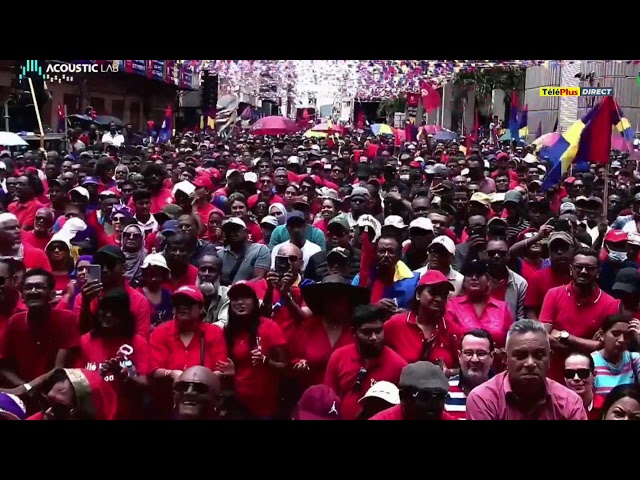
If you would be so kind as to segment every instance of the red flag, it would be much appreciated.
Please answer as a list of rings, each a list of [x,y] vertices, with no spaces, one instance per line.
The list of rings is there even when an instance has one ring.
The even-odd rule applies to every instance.
[[[362,130],[364,127],[364,114],[362,110],[360,110],[357,117],[355,127],[356,125],[356,129]]]
[[[430,112],[440,107],[441,105],[441,98],[439,93],[435,90],[431,84],[421,80],[421,89],[422,101],[424,109],[428,112]]]

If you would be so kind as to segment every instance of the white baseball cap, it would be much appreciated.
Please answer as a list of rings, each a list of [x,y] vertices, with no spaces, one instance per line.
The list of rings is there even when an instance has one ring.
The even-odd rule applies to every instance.
[[[170,271],[165,258],[163,254],[157,253],[151,253],[153,254],[148,254],[145,258],[143,262],[142,269],[145,269],[151,267],[159,267],[168,271]]]
[[[434,239],[429,246],[430,247],[437,244],[444,246],[447,251],[451,254],[455,254],[455,245],[453,241],[448,236],[442,235],[435,238]]]
[[[175,194],[179,191],[183,192],[184,193],[189,196],[195,192],[196,188],[191,182],[185,180],[185,181],[178,182],[174,187],[172,191],[172,194],[175,198]]]
[[[393,227],[399,229],[403,229],[407,228],[402,217],[401,217],[397,215],[391,215],[387,217],[386,217],[384,221],[384,227]]]
[[[77,186],[79,187],[75,187],[70,190],[69,193],[74,192],[76,192],[83,196],[87,199],[90,199],[90,195],[88,191],[85,187]]]
[[[263,217],[261,221],[260,222],[261,226],[263,224],[273,225],[271,226],[277,227],[278,225],[278,221],[275,216],[268,215],[264,217]]]
[[[296,156],[290,156],[287,161],[288,164],[299,164],[300,162],[299,158]]]
[[[221,227],[224,228],[226,225],[233,224],[246,228],[246,223],[241,219],[237,217],[229,217],[222,223]]]
[[[227,179],[231,176],[230,175],[236,172],[240,173],[240,171],[236,169],[228,169],[225,175],[225,179]]]
[[[412,229],[414,228],[432,232],[434,231],[433,225],[431,220],[427,218],[421,217],[415,219],[410,223],[409,228]]]
[[[244,175],[244,180],[245,182],[256,183],[258,182],[258,177],[256,173],[252,172],[246,172]]]
[[[397,386],[390,382],[384,381],[379,381],[374,384],[358,402],[358,403],[362,402],[366,398],[375,397],[381,399],[390,404],[395,405],[400,404],[399,389]]]

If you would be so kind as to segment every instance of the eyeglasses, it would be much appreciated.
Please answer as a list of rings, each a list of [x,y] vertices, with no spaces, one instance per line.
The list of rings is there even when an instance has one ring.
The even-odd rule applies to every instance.
[[[474,355],[478,357],[478,359],[482,360],[488,357],[490,353],[486,351],[482,350],[463,350],[462,353],[466,358],[472,359]]]
[[[353,386],[353,391],[358,392],[362,390],[363,384],[364,381],[368,373],[367,369],[363,367],[361,367],[357,374],[355,382]]]
[[[175,393],[183,394],[187,392],[191,389],[197,394],[201,395],[205,395],[209,393],[210,389],[206,384],[198,382],[192,382],[180,381],[175,383],[173,388]]]
[[[582,380],[586,380],[591,374],[591,370],[587,368],[582,368],[578,369],[565,369],[564,372],[564,377],[567,379],[574,379],[576,375]]]
[[[498,256],[502,258],[506,257],[508,253],[508,251],[500,250],[487,250],[487,254],[489,257],[493,257]]]
[[[135,232],[126,232],[122,234],[123,239],[124,238],[140,238],[143,236],[139,233]]]

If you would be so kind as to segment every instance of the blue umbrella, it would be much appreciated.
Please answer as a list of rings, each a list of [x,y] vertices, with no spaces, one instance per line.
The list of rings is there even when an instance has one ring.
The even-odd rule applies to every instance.
[[[458,140],[459,136],[454,132],[446,130],[445,130],[438,132],[434,135],[433,139],[437,141],[449,141]]]

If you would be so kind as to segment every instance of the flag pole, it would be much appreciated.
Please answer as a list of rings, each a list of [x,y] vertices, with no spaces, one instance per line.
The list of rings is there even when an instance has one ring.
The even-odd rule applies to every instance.
[[[44,149],[45,140],[43,126],[39,110],[39,108],[35,93],[33,82],[31,77],[27,77],[33,101],[38,124],[40,133],[40,148]]]

